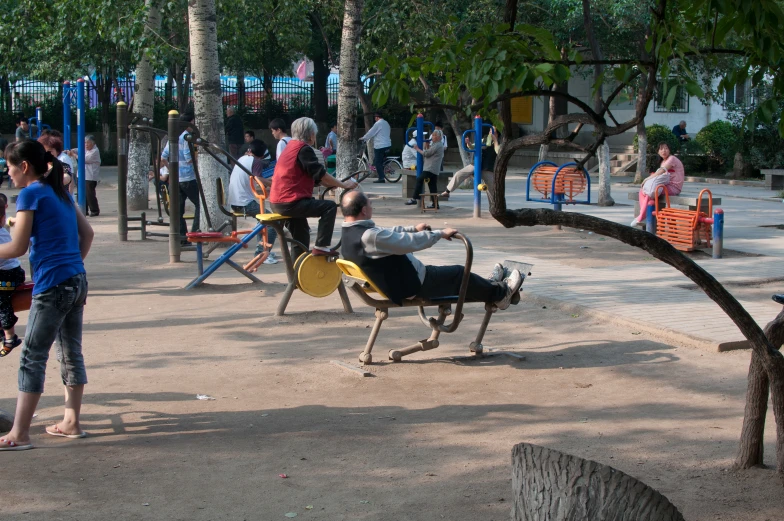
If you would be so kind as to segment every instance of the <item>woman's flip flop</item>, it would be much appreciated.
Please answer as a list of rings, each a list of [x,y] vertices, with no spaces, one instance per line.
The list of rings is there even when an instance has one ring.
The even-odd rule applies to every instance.
[[[56,424],[46,428],[46,432],[50,435],[59,437],[63,437],[71,439],[78,439],[87,437],[87,432],[81,432],[77,434],[67,434],[62,432]]]
[[[8,441],[4,438],[0,438],[0,443],[5,444],[0,446],[0,451],[20,451],[32,449],[34,448],[32,444],[28,443],[23,445],[20,445],[12,441]]]

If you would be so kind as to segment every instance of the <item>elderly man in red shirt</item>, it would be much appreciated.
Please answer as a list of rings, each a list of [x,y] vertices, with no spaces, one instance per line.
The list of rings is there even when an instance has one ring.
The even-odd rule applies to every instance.
[[[273,212],[292,218],[286,224],[293,238],[310,248],[310,235],[307,217],[319,217],[319,223],[315,245],[311,252],[314,255],[337,255],[337,252],[330,247],[337,210],[337,206],[333,201],[319,200],[312,197],[313,188],[319,184],[326,187],[336,187],[349,190],[358,185],[353,179],[342,182],[328,174],[322,164],[318,161],[314,147],[317,135],[317,124],[310,118],[299,118],[292,123],[291,130],[292,138],[281,155],[277,159],[269,199]],[[303,251],[296,244],[292,249],[292,257],[296,260]]]

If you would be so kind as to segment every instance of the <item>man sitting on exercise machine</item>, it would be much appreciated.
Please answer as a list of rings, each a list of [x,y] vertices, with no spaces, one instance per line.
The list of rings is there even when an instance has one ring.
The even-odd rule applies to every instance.
[[[272,211],[290,218],[286,224],[294,239],[303,244],[308,249],[310,245],[310,236],[307,217],[319,217],[317,236],[314,247],[311,253],[315,255],[336,255],[330,246],[337,209],[336,205],[333,201],[319,200],[312,198],[314,186],[336,187],[348,190],[355,188],[358,184],[352,179],[341,182],[327,173],[325,168],[318,160],[314,148],[318,129],[316,124],[310,117],[296,119],[291,125],[292,139],[277,159],[269,199]],[[300,247],[295,245],[292,249],[292,258],[297,259],[302,252]]]
[[[416,297],[428,299],[458,295],[464,271],[463,265],[441,266],[424,265],[412,253],[429,248],[441,239],[450,240],[459,230],[450,228],[433,231],[425,222],[412,227],[401,227],[386,228],[378,227],[372,220],[372,205],[363,192],[348,192],[343,198],[341,205],[344,221],[342,227],[341,254],[343,258],[358,265],[372,281],[390,300],[401,306],[404,299]],[[491,278],[487,279],[472,273],[468,281],[466,301],[495,303],[498,309],[507,309],[512,302],[519,300],[519,290],[523,282],[523,276],[519,270],[513,270],[507,275],[501,264],[495,264]]]

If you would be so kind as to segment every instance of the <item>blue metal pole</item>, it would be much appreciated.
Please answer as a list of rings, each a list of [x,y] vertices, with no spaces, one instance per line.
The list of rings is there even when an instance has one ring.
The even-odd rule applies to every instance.
[[[64,150],[70,151],[71,145],[71,128],[70,124],[71,114],[71,91],[72,93],[70,82],[66,81],[63,85],[63,136]]]
[[[82,212],[86,215],[87,211],[86,204],[85,158],[86,154],[85,149],[85,97],[85,88],[84,79],[80,78],[77,82],[77,116],[78,138],[77,144],[78,152],[78,180],[77,184],[78,190],[78,205]]]
[[[417,146],[421,149],[423,149],[424,141],[424,117],[421,113],[416,116],[416,125],[417,133],[416,140]],[[422,174],[423,170],[423,156],[418,153],[416,160],[416,176],[417,180]]]
[[[40,138],[42,130],[43,122],[43,111],[41,107],[36,107],[37,132],[37,134],[36,139]]]
[[[654,214],[655,210],[654,202],[650,201],[647,208],[646,213],[646,230],[652,234],[656,235],[656,218]]]
[[[721,208],[717,208],[714,212],[713,221],[713,248],[712,257],[715,259],[721,259],[723,255],[723,239],[724,217],[724,213]]]
[[[482,137],[483,123],[482,119],[480,115],[476,115],[474,121],[474,136],[475,140],[474,147],[474,194],[473,217],[477,218],[481,217],[481,194],[479,187],[482,181],[482,149],[483,141]]]

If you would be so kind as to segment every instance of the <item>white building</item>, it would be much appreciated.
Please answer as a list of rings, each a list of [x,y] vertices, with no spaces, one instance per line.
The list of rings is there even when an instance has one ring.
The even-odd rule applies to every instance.
[[[724,105],[716,103],[704,103],[696,97],[689,96],[683,89],[679,89],[672,107],[667,109],[655,99],[650,104],[645,119],[645,125],[659,124],[672,128],[682,120],[687,122],[686,130],[692,136],[709,123],[727,118]],[[530,133],[542,132],[547,125],[549,114],[549,99],[542,97],[519,102],[513,119],[521,123],[524,131]],[[585,78],[579,74],[575,74],[569,81],[569,93],[592,107],[591,90],[593,79],[592,74]],[[617,122],[624,122],[634,117],[634,100],[613,101],[610,109]],[[631,146],[635,135],[635,129],[633,128],[623,134],[608,139],[611,149],[618,150]],[[592,127],[585,127],[581,132],[578,141],[582,143],[590,142]],[[740,87],[728,97],[728,101],[734,102],[734,98],[745,99],[746,88]],[[580,109],[569,103],[569,112],[576,112]],[[607,116],[608,123],[613,121]],[[526,103],[529,107],[522,107]]]

